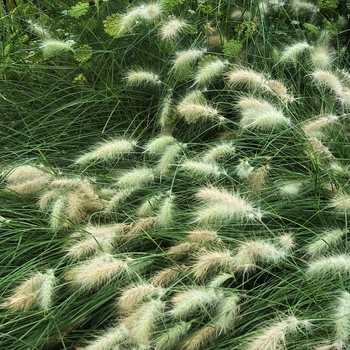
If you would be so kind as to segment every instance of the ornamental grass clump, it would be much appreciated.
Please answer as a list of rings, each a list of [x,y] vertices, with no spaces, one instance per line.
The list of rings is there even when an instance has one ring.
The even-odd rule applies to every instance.
[[[133,1],[99,1],[75,4],[42,2],[7,2],[0,19],[2,30],[0,48],[1,114],[0,181],[1,277],[1,345],[3,349],[151,350],[309,350],[344,349],[349,347],[349,251],[348,247],[349,183],[349,123],[350,87],[349,58],[346,51],[346,21],[338,16],[348,11],[342,2],[299,1],[229,2],[167,0],[139,2]],[[56,37],[63,49],[54,48]]]

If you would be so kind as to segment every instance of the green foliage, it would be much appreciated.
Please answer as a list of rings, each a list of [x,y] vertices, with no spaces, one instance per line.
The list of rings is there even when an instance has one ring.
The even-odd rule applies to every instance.
[[[238,41],[233,39],[231,39],[223,45],[223,50],[222,48],[223,53],[233,59],[235,59],[239,55],[243,48],[243,44]]]
[[[283,347],[293,350],[349,347],[349,278],[348,217],[350,213],[349,164],[349,56],[340,44],[345,36],[331,11],[318,12],[314,2],[200,2],[169,0],[162,2],[97,1],[93,4],[67,2],[21,3],[0,19],[5,28],[1,36],[0,150],[1,306],[1,344],[4,349],[92,349],[275,350]],[[173,18],[184,20],[191,30],[180,31],[174,41],[164,40],[160,29]]]
[[[68,15],[74,18],[79,18],[82,16],[86,15],[89,9],[89,3],[87,2],[78,2],[77,4],[73,6],[67,11]]]

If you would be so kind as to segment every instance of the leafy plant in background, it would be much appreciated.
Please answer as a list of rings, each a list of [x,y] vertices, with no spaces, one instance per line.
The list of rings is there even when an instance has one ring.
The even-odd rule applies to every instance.
[[[349,170],[349,124],[350,86],[346,40],[346,6],[337,2],[280,1],[163,1],[155,2],[116,2],[110,1],[50,3],[21,2],[11,9],[2,7],[1,85],[1,222],[2,253],[1,345],[10,349],[183,349],[346,349],[350,340],[348,217],[350,209]]]

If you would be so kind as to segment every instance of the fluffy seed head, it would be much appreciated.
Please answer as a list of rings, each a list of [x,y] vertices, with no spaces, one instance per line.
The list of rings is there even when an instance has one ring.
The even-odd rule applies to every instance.
[[[223,297],[222,293],[214,290],[213,288],[193,287],[181,292],[176,293],[172,298],[173,308],[169,313],[175,318],[184,319],[195,314],[208,312],[211,309],[221,301]]]
[[[184,343],[181,347],[181,350],[197,350],[204,349],[204,346],[209,343],[213,341],[217,336],[217,330],[211,325],[207,325],[209,326],[205,326],[199,330],[192,336],[187,340]]]
[[[299,321],[295,316],[291,316],[283,320],[261,330],[261,334],[256,336],[252,340],[245,349],[248,350],[277,350],[285,348],[286,336],[289,334],[295,334],[298,332],[299,328],[304,326],[306,329],[311,324],[307,321]]]
[[[252,241],[248,241],[242,244],[237,248],[237,252],[234,257],[235,265],[235,270],[240,272],[247,273],[253,272],[256,268],[258,261],[264,262],[277,263],[284,259],[286,255],[285,251],[268,242],[260,240],[256,240]]]
[[[189,26],[185,21],[175,18],[170,20],[161,26],[160,31],[160,35],[163,41],[164,40],[173,40],[177,39],[180,34],[183,30],[186,30]]]
[[[201,67],[199,68],[197,73],[195,76],[195,84],[201,85],[205,85],[209,83],[216,77],[220,75],[223,71],[225,67],[225,63],[218,59],[206,63]]]
[[[174,164],[176,160],[182,152],[185,145],[180,143],[174,143],[174,144],[167,147],[164,152],[162,156],[158,162],[156,166],[155,171],[161,175],[165,175]]]
[[[328,88],[336,94],[341,94],[343,90],[343,87],[341,82],[337,76],[329,71],[320,69],[319,69],[310,74],[312,75],[311,76],[317,85],[323,86],[327,88]]]
[[[334,198],[331,201],[330,207],[334,209],[338,214],[342,215],[347,214],[347,215],[350,214],[350,195],[349,195],[345,193],[341,193]]]
[[[313,47],[308,44],[309,43],[304,42],[300,42],[286,47],[282,52],[280,57],[280,61],[282,62],[286,62],[297,63],[298,59],[299,56],[306,51],[308,51]]]
[[[218,271],[226,271],[233,267],[234,263],[234,260],[229,251],[224,251],[220,252],[213,252],[209,253],[199,256],[199,257],[193,267],[194,275],[195,280],[201,280],[207,277],[208,273],[214,273]]]
[[[41,272],[37,272],[32,276],[24,281],[18,286],[16,287],[11,295],[5,299],[5,302],[1,304],[3,307],[12,311],[26,311],[32,308],[37,307],[38,297],[40,290],[41,285],[43,280],[45,276]]]
[[[132,340],[139,344],[148,344],[153,334],[157,322],[161,317],[165,308],[165,302],[158,299],[153,299],[145,303],[123,321],[128,329],[130,333],[129,333]]]
[[[131,153],[134,149],[137,144],[137,142],[133,140],[121,139],[116,139],[112,140],[106,141],[98,145],[91,151],[79,157],[75,162],[76,164],[81,165],[86,165],[93,162],[97,162],[102,161],[106,162],[108,161],[117,160],[123,156]]]
[[[163,288],[149,284],[141,284],[133,287],[124,291],[118,300],[119,309],[126,313],[130,313],[135,311],[141,305],[146,301],[155,296],[159,296],[164,293]]]
[[[151,280],[151,283],[156,286],[162,287],[166,287],[173,283],[174,281],[178,279],[181,274],[187,270],[187,266],[183,265],[179,265],[174,267],[164,269],[155,274]]]
[[[341,342],[347,346],[350,335],[350,293],[343,290],[337,300],[337,306],[334,313],[335,331],[335,337],[337,342]]]
[[[111,255],[105,253],[101,254],[91,259],[84,262],[77,266],[70,269],[66,275],[66,279],[72,283],[73,287],[78,288],[83,288],[89,290],[94,289],[114,279],[122,273],[128,271],[128,267],[127,263],[121,260],[115,258]]]
[[[270,168],[269,165],[265,165],[258,168],[254,171],[252,173],[249,180],[250,187],[254,190],[257,190],[255,191],[262,189],[266,184],[267,180],[267,176]]]
[[[169,135],[162,135],[158,137],[151,140],[147,143],[145,147],[147,152],[151,155],[158,155],[164,153],[165,149],[170,145],[174,144],[177,140],[175,138]]]
[[[236,172],[237,176],[241,179],[245,179],[249,178],[252,174],[254,170],[254,167],[250,166],[249,162],[247,160],[243,160],[243,158],[236,167]]]
[[[119,349],[118,344],[125,340],[128,334],[128,331],[123,323],[122,323],[117,326],[110,328],[90,342],[82,349],[87,350],[102,350]]]
[[[207,178],[218,178],[224,174],[224,170],[220,169],[219,166],[213,163],[207,163],[199,161],[191,161],[189,160],[181,164],[182,168],[188,173],[194,177]]]
[[[317,46],[311,52],[310,58],[313,65],[316,69],[326,69],[330,67],[334,58],[334,52],[331,51],[328,47],[324,46]]]
[[[137,8],[139,10],[140,14],[141,17],[147,20],[154,20],[158,18],[162,13],[163,12],[162,5],[160,2],[153,2],[155,3],[143,4]]]
[[[72,48],[70,44],[66,42],[60,40],[49,38],[44,38],[40,46],[43,52],[44,57],[47,58],[53,55],[56,55],[66,51],[72,51]]]
[[[215,317],[214,324],[218,335],[224,334],[232,330],[237,320],[240,311],[240,307],[238,303],[241,297],[237,294],[233,294],[223,299],[218,306],[217,316]]]
[[[202,161],[207,163],[211,163],[219,161],[234,155],[236,150],[232,142],[226,142],[221,144],[214,146],[209,149],[203,154]]]
[[[148,71],[142,70],[129,70],[125,78],[126,82],[128,86],[133,86],[137,87],[142,86],[157,86],[161,84],[161,82],[159,79],[158,75]]]
[[[282,112],[276,108],[266,101],[262,101],[251,97],[243,97],[238,101],[237,106],[240,108],[242,116],[240,123],[242,128],[254,128],[267,131],[268,130],[279,129],[290,125],[290,119],[284,116]]]
[[[342,242],[344,235],[346,235],[347,231],[345,230],[337,229],[334,229],[330,230],[326,230],[310,244],[308,245],[307,249],[307,253],[312,256],[314,257],[319,255],[325,252],[332,247],[334,247],[340,243]]]
[[[166,227],[170,225],[172,223],[174,215],[174,201],[175,197],[172,195],[170,195],[164,198],[162,203],[160,206],[157,217],[157,224],[162,227]]]
[[[300,181],[290,181],[286,182],[280,183],[278,187],[279,193],[282,197],[282,198],[291,199],[299,195],[301,191],[302,187],[302,182]]]
[[[57,282],[53,269],[50,269],[46,271],[46,272],[43,276],[38,293],[38,300],[39,308],[45,310],[50,308],[53,302],[53,300],[54,290]]]
[[[326,277],[328,278],[340,274],[347,275],[350,271],[350,256],[345,254],[337,255],[321,258],[309,263],[308,267],[306,271],[306,275],[311,278],[319,278]]]
[[[189,323],[181,321],[174,326],[170,328],[168,328],[163,332],[161,334],[157,339],[156,337],[156,350],[165,350],[174,348],[183,338],[188,332],[189,331],[191,326],[190,323]]]
[[[294,99],[293,95],[289,93],[287,87],[281,82],[277,80],[268,80],[266,83],[268,90],[278,97],[283,103],[290,103],[294,101]]]
[[[255,219],[260,220],[262,215],[259,209],[255,208],[238,194],[229,193],[226,190],[217,188],[211,186],[200,189],[197,193],[196,197],[207,204],[197,211],[195,221],[201,224],[220,223],[225,221],[240,220],[250,220]]]
[[[332,125],[337,122],[339,118],[338,116],[332,115],[327,115],[329,116],[320,117],[314,120],[305,123],[302,128],[305,133],[306,133],[308,137],[319,137],[321,134],[322,129]]]
[[[173,61],[173,69],[179,71],[177,70],[182,70],[189,66],[192,63],[203,56],[204,52],[204,50],[194,49],[189,49],[191,50],[180,51],[176,52],[175,57]]]
[[[198,244],[200,245],[204,245],[208,243],[218,242],[222,241],[221,240],[216,231],[204,230],[199,230],[197,231],[192,231],[188,232],[187,240]]]
[[[238,70],[231,71],[225,74],[227,81],[228,85],[234,87],[241,85],[250,88],[260,88],[265,86],[265,84],[266,80],[263,75],[252,70],[248,69],[236,69]]]
[[[126,173],[118,178],[117,183],[118,186],[122,188],[131,189],[136,189],[140,188],[149,183],[153,182],[154,178],[153,170],[149,168],[143,167],[144,168],[135,169]]]

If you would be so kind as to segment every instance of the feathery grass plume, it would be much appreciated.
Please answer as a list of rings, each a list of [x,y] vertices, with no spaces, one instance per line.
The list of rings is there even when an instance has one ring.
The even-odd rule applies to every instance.
[[[208,163],[201,161],[194,161],[188,160],[181,164],[182,168],[191,175],[195,177],[197,176],[201,178],[218,178],[225,174],[225,170],[224,169],[220,169],[218,165],[214,163]]]
[[[7,181],[5,190],[13,192],[24,195],[38,192],[44,188],[53,178],[53,174],[48,169],[41,166],[23,165],[15,168],[11,171],[7,177]]]
[[[42,279],[38,293],[38,302],[39,308],[45,310],[50,308],[53,302],[54,291],[57,281],[56,277],[55,277],[53,269],[48,269],[44,275],[43,273]]]
[[[335,52],[331,51],[329,47],[323,45],[319,45],[314,48],[314,50],[312,50],[310,55],[311,61],[313,65],[316,69],[326,69],[330,67],[335,57]]]
[[[329,148],[324,145],[323,144],[320,140],[315,137],[309,137],[308,140],[311,147],[312,156],[319,156],[327,158],[334,158],[333,155],[329,149]]]
[[[28,27],[29,31],[37,36],[41,39],[49,39],[51,38],[51,34],[46,28],[41,25],[37,23],[33,23],[33,21],[32,20],[28,20],[27,22],[29,25]]]
[[[336,123],[339,118],[338,116],[332,115],[327,115],[329,116],[320,117],[314,120],[309,121],[305,123],[302,127],[302,130],[306,133],[308,137],[313,137],[318,138],[322,136],[322,129],[323,129]]]
[[[284,103],[290,103],[294,101],[295,100],[292,94],[289,93],[287,87],[281,82],[277,80],[268,80],[266,83],[267,87],[269,90],[267,91],[271,91]]]
[[[129,337],[134,341],[139,344],[148,344],[154,332],[157,323],[164,313],[165,307],[165,302],[159,299],[152,299],[141,306],[133,313],[122,321],[126,326],[129,331]]]
[[[278,184],[278,190],[281,197],[287,199],[291,199],[297,196],[301,193],[303,183],[300,181],[285,181]]]
[[[138,21],[142,19],[148,21],[152,21],[159,17],[162,13],[162,7],[160,3],[155,2],[155,3],[146,4],[142,4],[139,6],[134,8],[128,12],[122,15],[119,14],[115,14],[106,18],[104,21],[104,28],[107,33],[111,35],[116,37],[121,36],[130,31]]]
[[[330,207],[334,209],[336,213],[337,213],[341,215],[349,215],[350,213],[350,195],[349,195],[346,193],[339,193],[338,195],[334,197],[331,201]]]
[[[294,13],[298,14],[306,12],[316,13],[320,9],[315,5],[307,1],[292,0],[291,7]]]
[[[127,273],[129,269],[127,263],[119,259],[114,258],[111,254],[106,253],[102,253],[89,260],[87,260],[72,268],[67,272],[65,278],[72,284],[73,288],[82,288],[88,290],[94,289],[117,278],[121,273],[125,272]]]
[[[157,194],[145,200],[140,206],[137,210],[137,215],[141,217],[146,217],[150,215],[154,215],[157,209],[158,209],[161,202],[162,195]]]
[[[260,190],[266,185],[268,173],[270,169],[269,165],[265,165],[258,168],[254,171],[251,174],[249,180],[249,184],[252,189],[256,191]]]
[[[250,272],[254,272],[257,266],[258,261],[265,263],[278,263],[286,257],[286,251],[268,242],[261,240],[251,240],[243,243],[238,247],[235,256],[233,257],[234,261],[234,269],[245,274],[249,274]]]
[[[290,334],[296,334],[302,328],[308,329],[312,324],[308,321],[302,321],[298,320],[295,316],[290,316],[282,320],[275,323],[261,330],[260,334],[254,337],[245,348],[247,350],[276,350],[285,349],[286,337]]]
[[[234,276],[233,274],[225,273],[220,273],[215,276],[214,277],[207,285],[208,285],[208,287],[216,288],[220,287],[223,283],[230,279],[234,278]]]
[[[344,107],[349,107],[350,105],[350,89],[344,89],[344,90],[338,93],[337,96],[341,103]]]
[[[335,326],[335,334],[336,344],[341,345],[338,349],[343,349],[347,348],[349,344],[350,334],[350,294],[346,291],[342,291],[340,295],[337,300],[337,306],[333,314]]]
[[[313,48],[306,42],[299,42],[286,47],[285,48],[281,53],[280,58],[280,62],[284,62],[297,63],[299,56],[306,51],[309,51]]]
[[[261,74],[254,71],[255,70],[247,69],[237,69],[229,72],[225,74],[226,79],[227,77],[227,82],[229,86],[234,87],[241,85],[246,87],[249,88],[253,88],[257,89],[266,88],[266,81],[265,77]]]
[[[206,230],[195,230],[197,231],[192,231],[188,232],[187,239],[188,241],[196,243],[200,245],[203,245],[215,243],[221,243],[221,239],[217,233],[216,231]]]
[[[39,178],[45,175],[50,176],[48,177],[52,178],[52,175],[50,171],[49,173],[49,169],[45,168],[41,165],[36,166],[28,165],[23,165],[16,167],[11,171],[10,171],[8,176],[7,177],[7,182],[12,183],[18,183],[25,182],[29,180],[33,180],[39,177]]]
[[[112,212],[117,208],[129,197],[130,197],[134,190],[135,189],[123,189],[114,194],[105,205],[104,210],[107,214],[108,213]]]
[[[164,293],[164,289],[162,287],[153,285],[148,283],[143,283],[123,291],[123,292],[119,298],[117,303],[120,310],[125,313],[129,314],[133,312],[138,308],[146,301],[156,296],[160,296]]]
[[[130,69],[132,70],[129,70],[125,77],[126,83],[128,86],[141,87],[157,86],[161,84],[161,80],[160,80],[158,75],[154,73],[144,70],[136,70]]]
[[[154,178],[153,170],[151,168],[143,167],[141,168],[137,168],[131,171],[127,172],[123,175],[119,177],[117,181],[117,185],[122,188],[131,189],[137,189],[142,188],[142,186],[151,182],[153,182]]]
[[[173,221],[174,215],[174,202],[175,196],[170,193],[167,197],[165,197],[160,205],[157,215],[157,224],[162,227],[166,227],[170,225]]]
[[[59,230],[63,227],[65,222],[67,218],[67,205],[64,196],[60,196],[55,200],[54,200],[51,208],[50,219],[50,226],[54,232]]]
[[[214,309],[220,302],[223,298],[223,293],[220,291],[213,288],[201,287],[191,287],[186,290],[178,292],[172,297],[173,308],[169,312],[173,318],[184,319],[197,314],[206,313],[212,314],[209,311]]]
[[[182,274],[187,271],[188,267],[185,265],[176,265],[176,266],[164,269],[160,271],[153,276],[150,281],[153,285],[161,287],[166,287],[170,285],[176,281],[181,275]]]
[[[123,234],[125,230],[125,224],[111,224],[113,225],[97,226],[88,225],[83,228],[84,232],[85,231],[82,235],[82,232],[74,233],[70,236],[75,242],[71,244],[65,249],[67,253],[65,254],[68,256],[77,258],[81,258],[91,254],[96,254],[102,251],[108,253],[112,253],[113,249],[113,244],[117,237]]]
[[[136,140],[118,139],[113,139],[111,140],[105,141],[97,145],[93,150],[82,155],[76,159],[75,164],[80,165],[86,165],[90,163],[95,162],[103,161],[105,162],[110,161],[117,160],[123,156],[131,153],[134,149],[137,144]]]
[[[216,109],[208,105],[204,96],[200,91],[197,90],[190,93],[183,98],[177,106],[176,110],[180,116],[184,117],[185,121],[190,124],[195,123],[199,121],[204,121],[208,119],[219,118],[219,111]]]
[[[339,95],[341,94],[343,90],[343,86],[339,78],[333,73],[327,70],[318,69],[311,73],[310,75],[317,85],[323,86],[329,89],[335,93],[335,94]]]
[[[237,320],[239,316],[240,310],[240,306],[238,303],[241,297],[237,294],[231,293],[233,294],[223,298],[223,299],[218,306],[217,311],[217,315],[215,316],[214,323],[216,330],[217,335],[225,334],[233,329]]]
[[[266,101],[262,101],[251,97],[242,97],[237,103],[237,105],[241,111],[242,118],[241,119],[240,124],[242,128],[255,128],[266,131],[275,129],[279,129],[290,125],[290,119],[284,116],[282,112],[276,108]]]
[[[307,247],[307,253],[312,256],[314,257],[319,255],[325,252],[329,249],[336,246],[343,241],[343,237],[347,234],[347,230],[336,229],[332,229],[330,230],[326,230],[310,244]]]
[[[241,159],[239,163],[236,167],[236,172],[237,176],[241,179],[245,179],[249,178],[252,174],[254,170],[254,167],[253,167],[249,164],[248,160]]]
[[[236,149],[232,142],[224,142],[222,143],[217,145],[210,148],[205,152],[204,153],[202,157],[202,161],[206,163],[213,163],[224,159],[235,154]]]
[[[192,255],[202,248],[197,243],[191,242],[184,242],[182,243],[181,243],[171,247],[167,250],[167,254],[171,256],[173,260],[175,260],[182,259],[184,255],[188,255],[186,256]]]
[[[306,275],[311,278],[318,278],[327,277],[327,278],[341,274],[348,275],[350,271],[350,256],[345,254],[336,255],[327,257],[323,257],[313,261],[308,264],[308,268],[306,270]]]
[[[159,32],[160,36],[162,40],[176,40],[183,31],[187,31],[185,30],[190,27],[186,22],[186,21],[178,19],[179,18],[172,18],[161,26]]]
[[[214,326],[211,325],[207,325],[200,329],[193,335],[190,336],[184,343],[181,347],[180,350],[197,350],[204,349],[204,346],[213,341],[217,336],[217,332]]]
[[[290,233],[285,233],[278,237],[278,240],[280,244],[285,251],[289,251],[291,250],[296,246],[295,241],[293,237]]]
[[[148,217],[142,218],[133,223],[130,227],[128,231],[127,235],[124,235],[124,239],[128,240],[138,235],[148,231],[149,230],[156,227],[157,223],[157,216],[150,216]]]
[[[149,141],[145,146],[146,150],[144,151],[151,155],[158,155],[163,154],[167,147],[176,143],[176,139],[173,136],[169,135],[161,135]]]
[[[183,151],[184,148],[186,148],[186,145],[181,143],[175,143],[175,144],[168,146],[165,150],[162,156],[159,160],[155,168],[155,171],[161,175],[164,175],[168,173],[171,167],[177,165],[175,164],[176,160]]]
[[[43,280],[46,276],[39,271],[32,276],[24,281],[18,286],[14,289],[12,295],[6,298],[5,299],[1,306],[12,311],[27,311],[34,308],[38,307],[38,297]]]
[[[196,197],[207,204],[197,211],[195,221],[201,224],[205,224],[231,221],[234,220],[253,220],[255,219],[260,220],[262,215],[259,208],[255,208],[238,194],[230,193],[224,189],[221,189],[211,186],[200,189],[197,193]]]
[[[73,51],[73,50],[70,43],[61,40],[49,38],[44,38],[41,43],[40,47],[42,50],[44,58],[48,58],[54,55],[56,55],[66,51]]]
[[[169,89],[169,93],[163,98],[163,102],[162,102],[159,114],[159,120],[158,122],[161,127],[163,132],[165,132],[167,127],[171,127],[173,123],[172,116],[173,116],[172,101],[172,91],[173,90]]]
[[[172,68],[176,71],[180,71],[185,70],[189,67],[191,63],[193,63],[198,59],[202,57],[205,52],[203,49],[188,49],[190,50],[179,51],[175,53],[175,57],[173,61],[173,66]]]
[[[177,323],[176,322],[175,326],[168,328],[157,337],[155,341],[156,346],[155,349],[158,350],[164,350],[173,349],[183,338],[189,331],[191,327],[191,324],[183,321],[181,321]]]
[[[126,339],[128,335],[128,331],[123,323],[122,323],[117,326],[112,327],[104,331],[101,335],[97,336],[94,340],[90,341],[82,350],[108,350],[113,349],[117,350],[119,349],[118,345]]]
[[[202,280],[210,274],[215,273],[219,271],[227,271],[232,270],[235,262],[233,257],[231,255],[230,251],[219,251],[217,252],[210,252],[199,256],[196,262],[193,266],[193,272],[194,270],[193,276],[196,281]]]
[[[209,83],[223,72],[225,68],[225,63],[218,59],[214,59],[216,60],[210,60],[199,67],[194,79],[195,79],[195,85],[199,85],[204,86]]]

